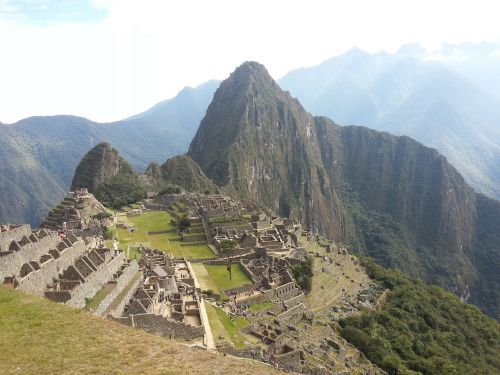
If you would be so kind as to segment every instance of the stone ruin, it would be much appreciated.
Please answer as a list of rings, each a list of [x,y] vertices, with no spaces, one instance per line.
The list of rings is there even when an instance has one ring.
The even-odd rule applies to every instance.
[[[141,255],[140,264],[144,279],[132,292],[122,311],[115,310],[113,314],[114,320],[125,324],[169,337],[180,337],[187,340],[203,338],[205,334],[205,329],[201,311],[204,307],[199,291],[199,287],[193,275],[189,262],[172,258],[169,254],[156,250],[141,247]]]
[[[92,194],[88,193],[87,189],[82,189],[69,192],[57,206],[51,210],[41,225],[42,228],[53,230],[78,231],[85,229],[90,230],[94,227],[97,232],[100,230],[100,224],[94,220],[94,216],[99,213],[106,212],[105,208]]]
[[[85,307],[87,301],[93,297],[106,283],[115,283],[118,287],[116,292],[121,291],[138,269],[137,262],[125,260],[124,252],[103,248],[100,239],[94,236],[88,237],[82,237],[69,233],[57,232],[46,229],[34,230],[28,225],[1,225],[0,230],[0,281],[13,288],[43,296],[54,301],[81,308]]]

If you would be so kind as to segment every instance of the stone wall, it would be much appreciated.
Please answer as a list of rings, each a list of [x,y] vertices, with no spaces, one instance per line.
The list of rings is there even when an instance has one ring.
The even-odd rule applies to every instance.
[[[150,210],[167,210],[168,208],[168,206],[163,204],[145,203],[144,205],[145,209]]]
[[[274,289],[275,293],[275,297],[284,300],[286,300],[296,296],[297,295],[301,292],[297,285],[296,285],[295,281],[294,281],[282,285],[277,287]]]
[[[305,306],[301,303],[294,307],[280,314],[277,318],[282,320],[286,320],[287,322],[294,323],[299,322],[302,317],[305,310]]]
[[[5,276],[19,275],[19,271],[24,263],[34,260],[38,262],[41,256],[47,253],[50,249],[55,248],[60,241],[59,237],[56,233],[52,233],[34,242],[21,246],[21,249],[4,256],[0,257],[0,284],[3,280]],[[25,232],[29,226],[22,226],[21,232]],[[15,240],[20,240],[24,234],[14,239]],[[1,234],[9,233],[10,231],[4,232]]]
[[[116,285],[113,289],[101,302],[93,313],[96,315],[102,316],[111,304],[117,297],[128,285],[134,277],[139,271],[139,266],[136,260],[132,260],[128,266],[124,269],[122,274],[116,279]]]
[[[125,307],[129,302],[132,297],[143,281],[144,277],[141,275],[135,282],[131,287],[127,293],[113,310],[110,311],[108,315],[117,319],[121,318],[122,313],[123,314]]]
[[[125,252],[119,252],[115,258],[108,263],[104,263],[98,267],[96,271],[93,272],[86,278],[84,283],[82,283],[71,290],[71,299],[65,303],[69,306],[80,308],[84,308],[86,304],[86,298],[91,298],[100,290],[105,283],[113,279],[113,276],[121,267],[125,258]]]
[[[300,373],[302,369],[301,362],[301,355],[299,350],[293,349],[286,346],[284,347],[288,349],[288,351],[282,354],[276,354],[271,357],[271,362],[277,364],[279,368],[288,371]]]
[[[16,240],[22,238],[24,235],[29,236],[31,233],[31,228],[29,224],[24,224],[14,228],[0,233],[0,251],[4,251],[8,250],[9,245],[12,240]]]
[[[132,322],[134,327],[144,329],[145,331],[152,332],[169,337],[174,337],[176,336],[181,337],[187,340],[191,340],[196,338],[203,337],[205,332],[203,326],[193,326],[180,322],[169,320],[161,316],[153,314],[137,314],[132,316]]]
[[[17,279],[18,283],[17,288],[24,291],[40,295],[44,295],[45,290],[48,284],[53,282],[53,279],[58,277],[60,272],[73,264],[78,257],[86,251],[86,247],[83,240],[79,240],[70,247],[68,247],[59,252],[59,258],[54,259],[50,259],[40,265],[40,269],[32,272],[22,278]],[[45,249],[45,254],[47,253],[50,247]],[[48,237],[44,237],[40,242],[44,239]]]
[[[260,287],[260,284],[256,283],[251,283],[253,284],[249,284],[234,288],[224,290],[224,291],[228,296],[235,295],[240,293],[244,293],[253,291]]]
[[[182,240],[184,242],[192,242],[205,241],[206,239],[206,237],[204,233],[199,233],[201,234],[181,234]]]
[[[268,289],[270,290],[266,290],[261,294],[255,297],[237,302],[237,305],[244,306],[248,306],[255,303],[259,303],[269,301],[273,299],[274,297],[274,290],[272,289]]]
[[[300,294],[285,301],[284,304],[285,305],[287,309],[289,309],[296,306],[297,305],[304,302],[305,298],[304,294],[302,293],[300,293]]]

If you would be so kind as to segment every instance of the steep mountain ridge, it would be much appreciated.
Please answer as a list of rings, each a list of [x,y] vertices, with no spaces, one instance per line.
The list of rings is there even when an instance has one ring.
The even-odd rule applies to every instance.
[[[445,155],[475,189],[495,198],[500,198],[500,176],[498,166],[500,158],[500,107],[498,99],[483,91],[477,85],[477,80],[473,82],[452,70],[435,58],[426,58],[418,48],[403,48],[395,54],[382,53],[370,54],[356,48],[314,67],[299,69],[289,73],[278,81],[281,86],[299,98],[307,109],[317,115],[325,115],[336,120],[342,125],[361,124],[377,130],[389,131],[397,135],[408,135],[427,146],[435,148]]]
[[[305,111],[299,102],[280,89],[261,64],[248,62],[235,70],[216,92],[197,133],[190,146],[188,154],[216,184],[230,193],[259,201],[286,216],[298,218],[310,228],[336,240],[349,242],[359,251],[372,255],[385,266],[397,267],[408,273],[442,285],[458,294],[477,302],[492,315],[499,317],[498,282],[491,274],[481,274],[483,253],[487,251],[498,252],[499,243],[492,233],[496,228],[489,219],[489,228],[483,223],[484,209],[475,209],[480,198],[441,154],[407,137],[398,137],[361,127],[341,127],[324,117],[314,117]],[[487,279],[488,290],[476,290],[474,286]],[[496,211],[489,214],[497,220]],[[492,199],[491,206],[500,205]]]
[[[317,168],[309,168],[311,161],[320,159],[319,151],[309,140],[316,125],[316,121],[310,114],[306,113],[298,102],[280,90],[262,65],[252,62],[241,65],[218,89],[192,142],[188,153],[215,183],[227,189],[229,193],[256,200],[278,211],[285,216],[301,217],[309,225],[317,228],[334,238],[343,238],[345,233],[343,227],[344,217],[343,208],[330,182],[324,180],[327,175],[323,167],[318,164]],[[322,202],[322,210],[315,209],[314,205],[305,202]],[[324,189],[314,189],[321,185]]]

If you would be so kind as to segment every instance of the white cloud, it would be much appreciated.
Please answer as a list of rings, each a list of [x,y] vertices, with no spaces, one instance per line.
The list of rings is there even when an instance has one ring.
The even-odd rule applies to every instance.
[[[57,24],[46,26],[27,25],[12,21],[0,21],[0,81],[2,85],[0,92],[0,120],[10,122],[29,115],[67,113],[82,115],[99,121],[119,119],[143,110],[157,102],[172,96],[186,85],[196,85],[212,78],[224,79],[237,65],[246,60],[256,60],[266,65],[273,76],[278,78],[293,68],[316,64],[353,46],[373,52],[382,49],[394,52],[402,43],[418,42],[427,48],[436,48],[443,42],[478,41],[500,39],[500,30],[497,26],[495,2],[479,0],[471,4],[453,1],[422,1],[414,3],[390,0],[372,1],[337,1],[255,0],[251,2],[234,0],[194,1],[131,1],[91,0],[93,6],[107,10],[107,18],[97,23]]]

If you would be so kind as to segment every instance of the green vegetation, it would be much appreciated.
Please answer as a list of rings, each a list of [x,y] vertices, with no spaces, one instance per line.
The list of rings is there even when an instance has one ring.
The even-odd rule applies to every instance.
[[[154,182],[155,186],[159,186],[161,191],[172,191],[172,186],[174,190],[180,187],[188,191],[195,192],[204,192],[206,191],[214,193],[219,191],[218,187],[206,176],[198,165],[187,155],[179,155],[169,159],[161,166],[154,166],[147,169],[145,173]]]
[[[4,344],[0,353],[0,374],[26,374],[30,375],[47,374],[139,374],[143,373],[171,375],[180,374],[208,374],[233,373],[236,368],[241,375],[274,374],[282,373],[265,365],[186,347],[164,338],[105,319],[95,317],[84,310],[70,308],[43,298],[0,286],[0,341]]]
[[[140,249],[139,247],[130,247],[129,254],[129,259],[140,259],[141,256]]]
[[[204,266],[213,281],[219,290],[222,290],[234,288],[247,284],[251,284],[251,281],[247,275],[243,272],[241,267],[239,263],[233,263],[231,266],[231,272],[232,278],[229,278],[227,270],[227,265],[204,264]]]
[[[486,316],[477,308],[468,304],[461,303],[456,296],[436,286],[427,286],[423,282],[411,278],[398,271],[385,269],[370,260],[366,260],[365,265],[370,276],[379,282],[390,291],[381,310],[370,310],[358,316],[348,318],[340,321],[342,335],[361,350],[372,361],[391,374],[424,374],[428,375],[449,374],[498,374],[500,367],[500,326],[498,322]]]
[[[220,294],[220,290],[229,289],[252,283],[251,281],[242,270],[240,264],[232,264],[232,279],[229,279],[227,271],[227,265],[213,265],[200,263],[192,263],[193,269],[200,284],[202,291],[211,291]]]
[[[168,184],[164,187],[159,190],[158,195],[175,194],[179,194],[183,191],[182,190],[179,186]]]
[[[115,237],[116,233],[116,229],[113,227],[114,228],[109,228],[105,226],[101,225],[102,235],[103,233],[103,238],[106,240],[111,240]]]
[[[92,311],[96,309],[99,305],[113,289],[114,289],[115,285],[110,283],[107,283],[97,292],[95,296],[90,299],[87,300],[86,303],[85,309],[88,310]]]
[[[125,205],[138,201],[144,198],[146,192],[146,188],[138,176],[120,173],[115,175],[105,182],[94,191],[95,197],[103,204],[107,207],[116,208],[120,208]]]
[[[71,188],[74,190],[80,188],[87,188],[103,204],[108,207],[114,208],[118,208],[131,203],[136,202],[145,196],[146,188],[144,184],[133,170],[129,163],[119,155],[118,151],[114,149],[107,143],[100,143],[90,150],[82,159],[76,168]]]
[[[231,240],[223,240],[220,244],[220,251],[226,256],[227,260],[227,266],[226,268],[229,274],[229,279],[232,279],[231,257],[235,249],[237,244],[235,241]]]
[[[173,218],[167,211],[145,211],[142,215],[127,217],[123,216],[119,216],[119,220],[125,219],[128,224],[134,225],[137,231],[131,232],[124,228],[118,228],[117,231],[120,243],[119,245],[120,249],[126,250],[130,244],[131,246],[140,244],[165,251],[170,253],[177,257],[200,258],[206,258],[213,257],[213,253],[205,242],[182,243],[179,236],[176,232],[176,228],[171,222]],[[151,234],[151,232],[163,232],[156,234]]]
[[[290,266],[292,270],[293,275],[296,280],[298,285],[307,293],[311,290],[312,285],[313,271],[313,259],[309,254],[306,258],[306,262]]]
[[[265,302],[254,303],[248,306],[249,311],[256,312],[260,311],[267,310],[276,305],[275,304],[269,301],[265,301]]]
[[[210,326],[212,330],[212,333],[216,342],[229,341],[237,348],[241,348],[245,346],[245,337],[239,330],[249,325],[249,322],[243,317],[230,318],[224,311],[224,310],[207,302],[205,304]]]

